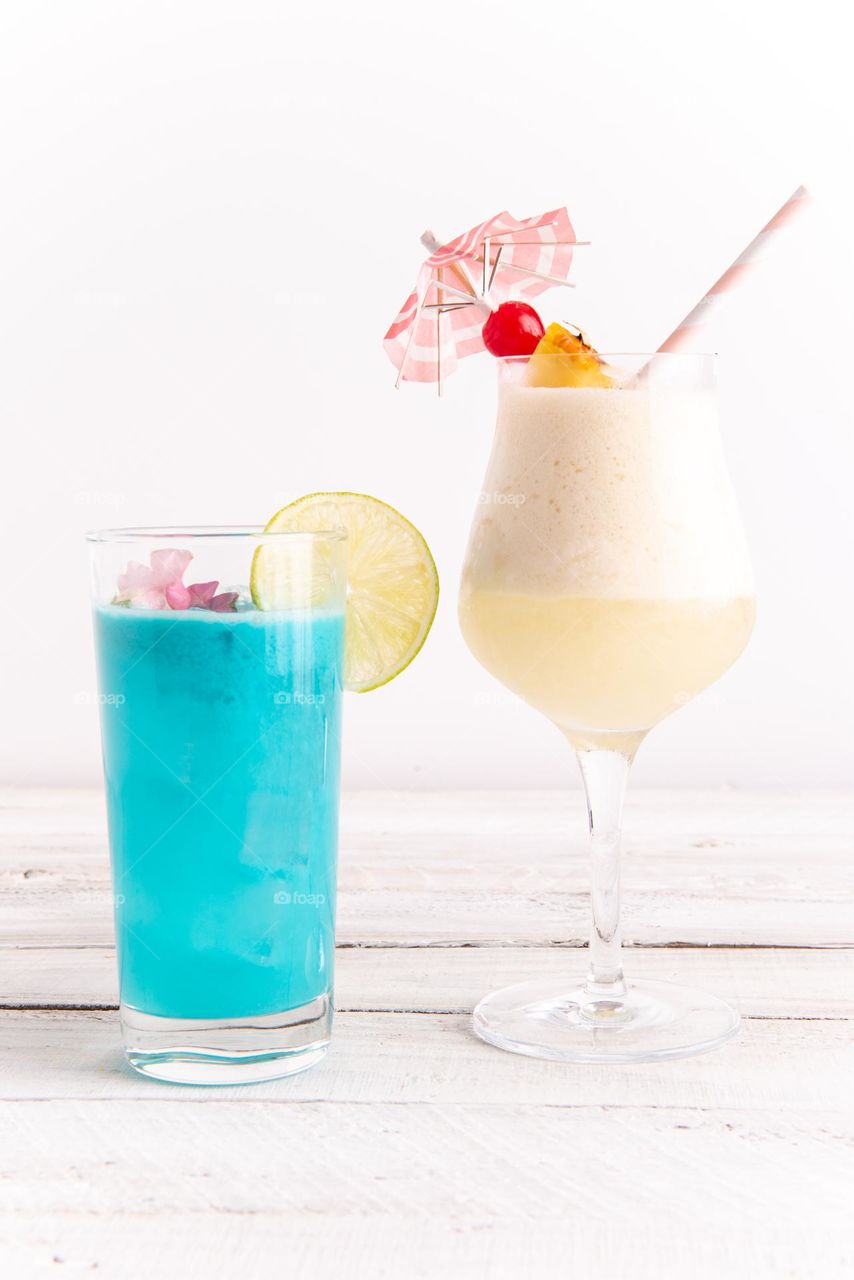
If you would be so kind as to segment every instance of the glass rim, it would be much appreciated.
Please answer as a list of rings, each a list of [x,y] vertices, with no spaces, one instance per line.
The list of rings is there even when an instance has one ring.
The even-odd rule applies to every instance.
[[[662,351],[650,352],[628,351],[594,351],[589,349],[584,351],[531,353],[530,355],[516,355],[496,357],[496,363],[500,365],[527,363],[536,354],[538,359],[560,359],[588,357],[594,355],[601,360],[644,360],[648,361],[665,359],[669,361],[675,359],[690,360],[718,360],[719,352],[682,351],[666,352]]]
[[[285,530],[267,530],[263,525],[198,525],[174,526],[134,526],[123,528],[109,528],[90,530],[85,533],[85,540],[90,543],[131,543],[158,540],[175,540],[180,541],[213,539],[242,539],[258,541],[265,539],[305,541],[309,542],[332,541],[344,542],[348,535],[344,528],[313,531]]]

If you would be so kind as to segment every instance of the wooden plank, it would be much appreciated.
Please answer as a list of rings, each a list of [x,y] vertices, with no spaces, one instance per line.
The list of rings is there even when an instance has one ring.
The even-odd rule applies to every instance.
[[[665,828],[687,838],[700,831],[709,842],[752,834],[795,835],[812,839],[834,834],[850,838],[854,815],[854,791],[740,791],[733,789],[629,789],[625,819],[638,837],[657,839]],[[344,792],[342,810],[342,830],[372,838],[419,830],[428,834],[469,831],[476,835],[549,831],[557,821],[582,820],[583,802],[578,788],[565,791],[394,791],[368,790]],[[51,833],[72,844],[97,834],[106,848],[106,826],[101,788],[1,787],[0,794],[1,833],[38,837]]]
[[[473,1035],[467,1015],[356,1013],[338,1015],[332,1051],[321,1065],[295,1078],[264,1085],[205,1090],[154,1083],[129,1070],[120,1055],[117,1016],[111,1013],[6,1011],[0,1014],[0,1099],[25,1099],[193,1099],[210,1105],[232,1097],[293,1101],[515,1104],[519,1102],[552,1106],[637,1105],[731,1109],[850,1110],[851,1028],[848,1021],[748,1020],[737,1039],[716,1052],[688,1060],[635,1067],[575,1066],[530,1060],[490,1048]]]
[[[521,793],[515,795],[358,793],[346,799],[342,835],[339,941],[345,944],[384,945],[581,943],[586,939],[588,878],[579,797]],[[643,793],[629,806],[624,877],[624,930],[627,943],[654,946],[677,944],[825,947],[854,945],[854,859],[851,855],[854,801],[845,795],[743,797],[735,793]],[[5,793],[0,819],[0,937],[5,943],[36,946],[109,945],[111,904],[103,817],[98,793]]]
[[[554,1274],[604,1277],[841,1276],[853,1255],[848,1224],[854,1161],[854,1123],[824,1110],[801,1116],[748,1109],[699,1112],[692,1108],[451,1105],[424,1106],[253,1103],[221,1100],[212,1107],[166,1101],[152,1088],[147,1102],[61,1102],[0,1104],[5,1141],[0,1149],[0,1207],[20,1264],[62,1262],[50,1274],[83,1274],[94,1262],[106,1276],[270,1275],[272,1265],[289,1277],[532,1276],[551,1262]],[[36,1272],[9,1266],[15,1278]]]
[[[519,981],[582,972],[587,958],[581,950],[557,947],[459,947],[397,948],[339,948],[336,961],[336,1005],[342,1011],[467,1012],[488,991]],[[718,948],[633,948],[625,955],[629,975],[696,985],[731,1000],[745,1016],[799,1018],[854,1018],[854,950]],[[118,1000],[114,949],[110,948],[28,948],[0,950],[0,1008],[115,1008]]]
[[[441,873],[436,871],[437,887],[430,891],[358,891],[342,876],[337,936],[341,946],[583,946],[588,937],[588,903],[585,877],[580,869],[551,879],[543,872],[538,887],[523,895],[441,889]],[[699,882],[708,878],[703,871],[696,874],[697,888],[692,892],[690,867],[685,869],[686,892],[666,885],[651,867],[643,889],[636,880],[644,868],[638,865],[625,879],[622,918],[625,943],[635,947],[721,946],[825,948],[854,946],[854,886],[847,901],[829,901],[835,869],[825,862],[802,888],[803,898],[786,902],[775,898],[772,889],[741,901],[725,897],[714,885],[700,891]],[[110,944],[113,936],[109,890],[69,889],[67,885],[45,892],[29,891],[25,900],[15,905],[6,893],[0,901],[0,935],[6,944],[67,947]],[[578,886],[563,892],[549,886],[561,884]]]
[[[297,1214],[269,1211],[218,1212],[200,1207],[185,1213],[130,1211],[115,1214],[19,1212],[0,1224],[6,1238],[0,1257],[13,1280],[98,1280],[207,1280],[236,1277],[247,1280],[437,1280],[526,1280],[537,1276],[584,1277],[593,1280],[723,1280],[839,1280],[852,1274],[854,1251],[843,1214],[831,1222],[819,1199],[789,1214],[758,1191],[773,1160],[747,1156],[735,1140],[726,1156],[756,1170],[749,1192],[750,1228],[741,1228],[744,1205],[734,1205],[727,1218],[717,1207],[720,1177],[690,1223],[670,1213],[669,1196],[644,1200],[648,1219],[631,1218],[631,1229],[622,1229],[625,1209],[632,1199],[633,1171],[646,1136],[639,1131],[624,1168],[623,1183],[595,1215],[597,1171],[605,1155],[579,1163],[589,1181],[563,1214],[548,1213],[549,1197],[535,1219],[497,1208],[476,1215],[459,1206],[433,1217],[435,1197],[422,1195],[424,1209],[414,1206],[404,1215],[385,1209],[386,1174],[371,1187],[372,1211],[339,1215],[330,1196],[321,1212]],[[664,1151],[660,1141],[651,1148],[672,1164],[674,1176],[705,1186],[684,1146]],[[572,1145],[576,1131],[557,1130]],[[488,1164],[490,1151],[480,1148],[481,1159]]]

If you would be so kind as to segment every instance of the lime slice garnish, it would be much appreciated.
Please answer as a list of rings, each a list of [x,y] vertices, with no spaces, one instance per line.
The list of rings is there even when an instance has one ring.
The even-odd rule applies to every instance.
[[[424,643],[436,613],[439,591],[438,573],[429,547],[420,532],[394,508],[370,495],[342,492],[309,494],[282,508],[268,523],[265,531],[318,532],[342,528],[347,534],[347,592],[345,658],[345,688],[362,693],[388,683],[411,663]],[[294,569],[283,570],[286,558],[272,542],[257,548],[252,563],[251,590],[255,606],[264,610],[289,607],[295,601]],[[323,560],[315,553],[311,582],[296,584],[306,603],[323,603]]]

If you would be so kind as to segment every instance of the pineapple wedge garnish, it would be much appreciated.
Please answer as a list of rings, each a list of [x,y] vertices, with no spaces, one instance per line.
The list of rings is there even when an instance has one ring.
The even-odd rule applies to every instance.
[[[593,347],[586,342],[580,331],[574,333],[557,323],[551,323],[528,361],[526,382],[531,386],[542,387],[611,387],[613,382],[606,372],[604,363]]]

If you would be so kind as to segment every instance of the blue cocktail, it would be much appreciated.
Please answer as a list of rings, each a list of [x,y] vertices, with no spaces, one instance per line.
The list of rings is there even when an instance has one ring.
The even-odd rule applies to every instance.
[[[266,1078],[310,1065],[325,1049],[331,1025],[344,619],[342,574],[331,600],[269,612],[248,607],[165,609],[138,607],[135,601],[95,605],[95,631],[101,696],[103,748],[114,882],[122,1017],[127,1055],[135,1067],[170,1078],[198,1081]],[[333,543],[323,565],[327,578],[339,544]]]
[[[102,718],[106,780],[114,865],[122,1003],[146,1013],[172,1018],[228,1018],[294,1009],[330,990],[332,979],[343,617],[339,615],[148,613],[109,606],[96,611],[96,638],[102,685],[116,696],[103,706]]]

